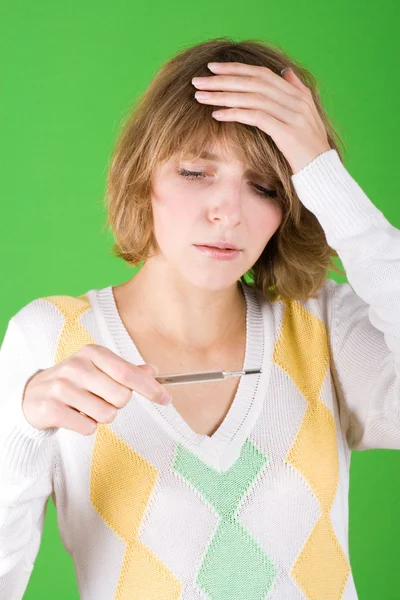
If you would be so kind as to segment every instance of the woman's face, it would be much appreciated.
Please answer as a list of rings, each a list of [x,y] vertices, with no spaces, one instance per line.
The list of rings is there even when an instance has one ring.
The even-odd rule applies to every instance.
[[[233,284],[254,265],[272,236],[278,228],[282,219],[282,210],[275,197],[269,197],[262,192],[262,188],[268,188],[268,182],[247,174],[248,165],[243,164],[232,154],[224,154],[214,145],[209,152],[218,154],[219,160],[183,160],[179,162],[175,157],[158,166],[153,178],[152,199],[154,233],[161,252],[156,259],[166,261],[166,267],[176,271],[195,286],[212,290],[225,288]],[[241,250],[230,260],[221,260],[203,254],[196,246],[203,244],[211,245],[219,241],[229,241]],[[192,176],[184,171],[196,172],[201,174]]]

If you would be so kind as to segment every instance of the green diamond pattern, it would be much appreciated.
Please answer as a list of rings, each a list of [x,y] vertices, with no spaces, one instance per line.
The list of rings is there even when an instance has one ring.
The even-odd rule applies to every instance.
[[[276,578],[278,569],[263,549],[236,517],[241,500],[268,459],[250,440],[246,440],[242,447],[240,457],[226,472],[219,472],[207,465],[179,443],[174,458],[173,468],[202,494],[204,498],[221,517],[213,537],[206,551],[200,567],[196,583],[208,596],[209,600],[264,600]]]

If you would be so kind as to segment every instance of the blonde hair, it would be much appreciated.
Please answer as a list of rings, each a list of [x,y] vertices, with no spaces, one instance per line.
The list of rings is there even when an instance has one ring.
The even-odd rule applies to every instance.
[[[159,249],[154,235],[151,202],[152,177],[157,163],[190,153],[196,157],[212,142],[235,152],[240,160],[247,164],[277,191],[276,199],[282,207],[282,222],[253,266],[240,279],[250,278],[268,301],[274,302],[280,298],[302,300],[314,297],[326,279],[328,268],[344,276],[331,259],[339,254],[328,245],[324,231],[315,215],[302,204],[295,192],[291,179],[292,171],[287,161],[270,136],[256,127],[233,121],[218,121],[211,117],[211,112],[221,107],[200,103],[193,97],[196,89],[191,82],[193,77],[213,75],[207,66],[207,62],[239,62],[266,67],[280,75],[282,68],[291,67],[312,92],[314,102],[326,128],[330,147],[335,149],[343,161],[336,139],[341,141],[324,110],[313,75],[279,48],[258,40],[234,41],[226,36],[203,42],[177,53],[158,72],[140,99],[131,109],[123,125],[112,155],[107,177],[105,201],[107,209],[107,220],[104,226],[110,226],[115,238],[111,253],[135,267],[150,256],[151,249]]]

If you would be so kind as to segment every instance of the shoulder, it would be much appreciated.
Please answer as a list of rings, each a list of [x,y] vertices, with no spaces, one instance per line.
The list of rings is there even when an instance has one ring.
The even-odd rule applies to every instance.
[[[273,307],[276,306],[280,308],[285,307],[301,306],[310,308],[317,305],[326,305],[331,304],[339,289],[347,291],[347,289],[351,287],[346,283],[340,284],[330,278],[326,278],[324,282],[315,294],[314,297],[310,297],[305,300],[293,299],[288,300],[281,297],[278,298],[275,302],[271,303],[264,297],[261,291],[253,286],[251,286],[254,290],[260,302],[263,306],[268,305]]]
[[[349,282],[345,282],[339,283],[328,277],[318,292],[315,298],[309,298],[307,301],[299,303],[308,318],[312,315],[314,324],[316,324],[318,329],[323,329],[331,341],[337,334],[338,329],[351,328],[361,321],[369,323],[368,314],[369,306],[353,289]]]
[[[313,296],[304,300],[279,298],[271,304],[263,297],[261,291],[256,291],[260,301],[265,310],[272,310],[274,317],[274,321],[279,329],[283,326],[294,327],[295,325],[304,331],[305,336],[312,327],[330,332],[333,319],[338,311],[338,307],[347,302],[354,301],[355,294],[348,283],[337,283],[334,279],[326,278],[324,282]]]
[[[80,347],[92,341],[90,336],[86,334],[82,322],[84,315],[93,312],[87,292],[78,296],[68,295],[58,295],[46,296],[34,299],[25,305],[16,313],[12,316],[11,321],[16,325],[34,354],[44,357],[46,362],[49,366],[71,354]]]
[[[43,326],[47,324],[56,325],[67,319],[76,318],[81,314],[91,309],[88,292],[78,296],[66,295],[56,295],[46,296],[34,299],[24,306],[12,317],[20,326],[24,330],[33,327]]]

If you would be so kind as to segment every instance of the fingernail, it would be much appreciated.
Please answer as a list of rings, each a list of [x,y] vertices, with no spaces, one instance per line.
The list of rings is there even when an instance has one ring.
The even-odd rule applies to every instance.
[[[148,365],[149,366],[154,370],[156,375],[160,374],[159,373],[159,369],[156,365],[149,363],[147,363]]]
[[[162,397],[161,400],[161,404],[166,405],[167,405],[171,404],[172,398],[167,392],[165,392]]]
[[[290,71],[293,69],[289,68],[285,68],[281,70],[281,75],[283,75],[285,71],[289,71],[290,69]]]
[[[211,97],[211,93],[210,92],[198,91],[196,93],[195,91],[194,97],[197,99],[207,99]]]
[[[207,65],[210,69],[219,70],[223,68],[223,66],[221,66],[221,63],[208,62]]]

